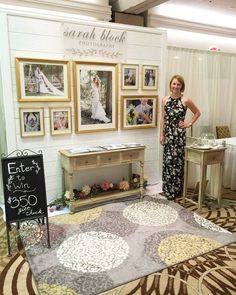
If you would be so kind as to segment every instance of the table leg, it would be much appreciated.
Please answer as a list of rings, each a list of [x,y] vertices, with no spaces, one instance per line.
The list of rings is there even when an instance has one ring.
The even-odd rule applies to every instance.
[[[221,207],[222,191],[222,186],[223,172],[224,166],[223,168],[224,164],[222,163],[220,163],[219,179],[218,183],[217,198],[219,208]]]
[[[184,205],[186,200],[187,194],[187,189],[188,173],[188,162],[189,161],[185,160],[184,175],[184,182],[183,197],[183,203]]]
[[[62,168],[62,174],[61,178],[62,188],[62,192],[64,195],[65,191],[65,170],[66,169]]]
[[[199,187],[198,204],[198,211],[201,212],[202,208],[203,199],[204,199],[205,188],[206,176],[206,172],[207,166],[205,165],[201,165],[200,170],[200,180]]]
[[[69,178],[68,179],[69,188],[70,194],[70,200],[74,199],[73,198],[73,173],[68,173]]]
[[[132,179],[132,163],[130,163],[129,166],[129,180],[131,183]]]
[[[144,192],[143,184],[144,180],[144,162],[140,161],[140,197],[143,198]]]

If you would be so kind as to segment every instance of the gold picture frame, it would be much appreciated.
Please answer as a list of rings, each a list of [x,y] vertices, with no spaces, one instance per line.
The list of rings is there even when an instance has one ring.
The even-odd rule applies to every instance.
[[[122,64],[121,67],[121,89],[124,90],[137,90],[139,87],[139,65],[137,64]]]
[[[19,108],[20,127],[21,137],[31,137],[44,136],[45,133],[44,128],[44,109],[42,108]]]
[[[121,129],[130,129],[151,128],[157,128],[157,108],[158,96],[142,95],[138,95],[134,96],[122,96],[121,101]]]
[[[51,135],[60,135],[71,134],[72,132],[72,128],[71,111],[71,107],[51,107],[49,108],[50,118],[50,127]]]
[[[75,84],[74,89],[75,122],[75,133],[96,132],[117,130],[117,77],[118,67],[116,63],[83,62],[76,61],[73,66],[74,74],[74,80]]]
[[[17,93],[18,101],[23,102],[36,102],[71,101],[70,69],[70,62],[65,60],[54,60],[40,59],[22,58],[16,57],[16,75]]]
[[[157,90],[158,88],[158,78],[159,68],[158,66],[148,65],[142,65],[142,89],[145,90]]]

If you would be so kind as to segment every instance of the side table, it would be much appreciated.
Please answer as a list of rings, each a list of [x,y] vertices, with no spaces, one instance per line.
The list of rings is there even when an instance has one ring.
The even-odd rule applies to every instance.
[[[143,186],[144,176],[144,155],[145,145],[140,147],[119,149],[111,150],[107,150],[95,152],[86,153],[82,154],[73,154],[68,150],[60,150],[61,165],[62,171],[62,189],[65,190],[65,181],[66,173],[67,171],[68,187],[70,194],[70,202],[69,207],[72,212],[78,211],[82,207],[88,205],[92,205],[111,200],[118,199],[138,194],[142,197],[144,192]],[[98,168],[111,167],[119,165],[129,165],[129,173],[131,177],[132,171],[132,163],[139,163],[140,173],[140,188],[131,189],[127,191],[111,192],[108,194],[82,200],[73,200],[73,175],[78,172]]]
[[[201,212],[202,208],[202,203],[203,203],[206,185],[206,181],[207,165],[219,164],[219,176],[217,180],[215,179],[213,180],[216,186],[217,186],[216,195],[219,207],[221,206],[222,190],[222,185],[223,171],[225,151],[227,149],[223,147],[219,149],[211,149],[207,150],[199,149],[189,147],[185,147],[185,169],[184,182],[183,201],[184,205],[186,200],[186,199],[191,202],[198,205],[198,211]],[[200,165],[200,177],[198,197],[198,202],[196,202],[191,199],[187,197],[187,190],[188,172],[189,174],[188,167],[188,163],[191,162]]]

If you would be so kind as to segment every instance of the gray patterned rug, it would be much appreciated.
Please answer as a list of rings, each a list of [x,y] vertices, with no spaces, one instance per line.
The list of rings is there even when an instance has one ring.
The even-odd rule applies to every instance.
[[[152,195],[140,200],[129,201],[109,204],[74,214],[63,215],[56,217],[50,218],[51,249],[46,248],[46,235],[41,233],[36,225],[31,224],[31,228],[22,227],[21,235],[26,244],[25,248],[28,260],[39,290],[50,290],[50,294],[56,294],[56,290],[64,290],[64,294],[73,294],[88,295],[97,294],[183,261],[236,241],[236,237],[227,231],[194,213],[189,212],[178,204],[168,201],[159,195]]]

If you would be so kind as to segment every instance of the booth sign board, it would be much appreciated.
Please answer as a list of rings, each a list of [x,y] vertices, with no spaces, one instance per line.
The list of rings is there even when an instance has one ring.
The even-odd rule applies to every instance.
[[[20,221],[36,219],[40,222],[41,217],[44,225],[44,217],[46,218],[47,226],[48,246],[50,248],[48,218],[45,182],[43,160],[42,154],[27,155],[25,156],[22,152],[21,155],[16,157],[2,157],[2,171],[4,191],[5,209],[7,231],[9,256],[11,255],[9,233],[11,223],[17,222],[19,227]]]
[[[44,174],[43,161],[42,155],[30,155],[28,156],[20,157],[4,158],[2,159],[3,179],[5,203],[6,221],[13,222],[22,220],[39,218],[47,215],[46,195]]]

